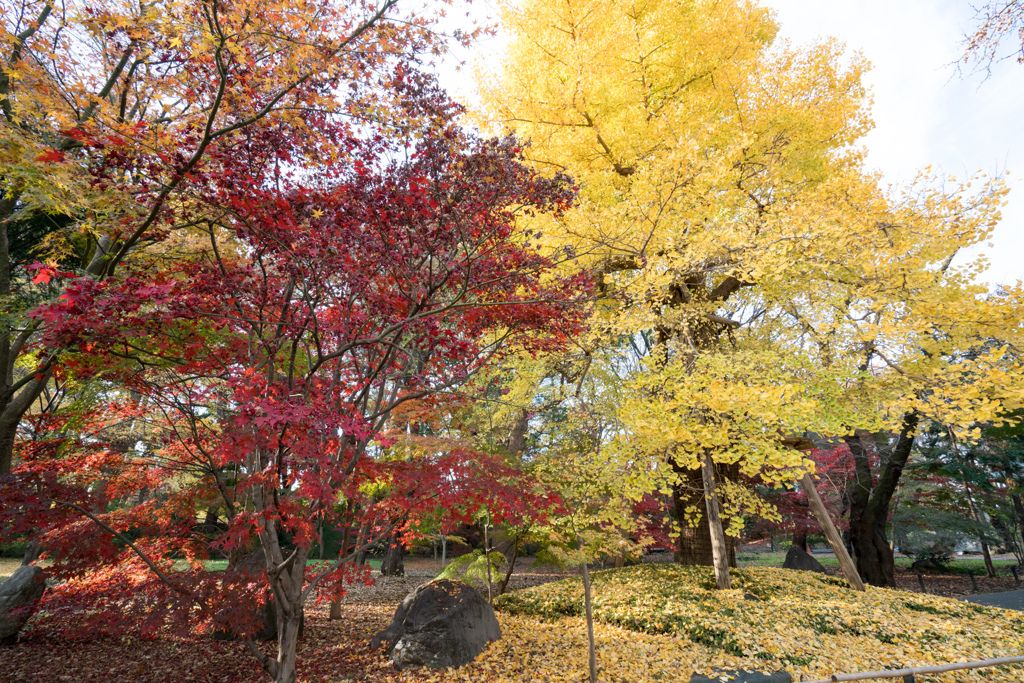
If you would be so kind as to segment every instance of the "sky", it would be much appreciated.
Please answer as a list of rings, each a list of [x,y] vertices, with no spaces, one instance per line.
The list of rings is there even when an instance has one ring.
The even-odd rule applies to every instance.
[[[907,183],[926,165],[947,175],[962,177],[977,173],[1004,174],[1010,188],[1007,205],[989,246],[981,249],[992,263],[982,278],[992,286],[1024,279],[1024,65],[1010,59],[996,64],[988,74],[975,72],[972,67],[957,69],[964,34],[972,27],[971,0],[847,0],[843,3],[824,0],[761,0],[775,10],[781,27],[780,37],[798,45],[812,43],[824,37],[836,37],[851,51],[860,51],[874,66],[865,77],[874,99],[872,111],[876,126],[863,141],[868,150],[867,164],[882,173],[886,183]],[[456,53],[463,59],[495,64],[505,42],[500,36],[483,42],[470,53]],[[446,68],[441,77],[450,90],[466,97],[470,92],[470,73]],[[474,13],[496,15],[492,2],[478,0],[473,6]],[[977,256],[978,249],[962,258]]]
[[[993,285],[1024,279],[1024,65],[1009,60],[996,64],[989,75],[956,69],[964,34],[972,27],[973,12],[970,0],[850,0],[840,3],[821,0],[770,0],[767,4],[776,10],[783,37],[797,44],[810,43],[825,35],[844,41],[848,49],[860,51],[874,66],[865,79],[874,96],[873,116],[876,125],[863,142],[868,149],[868,165],[881,171],[888,182],[908,182],[920,168],[931,165],[945,173],[961,177],[977,172],[1006,174],[1010,192],[1001,222],[992,238],[993,247],[984,249],[992,264],[983,278]]]

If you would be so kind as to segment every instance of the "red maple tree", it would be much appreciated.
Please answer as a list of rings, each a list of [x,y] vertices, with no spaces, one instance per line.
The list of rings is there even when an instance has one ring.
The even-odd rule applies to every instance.
[[[543,509],[551,500],[501,462],[461,448],[409,460],[385,457],[389,441],[380,435],[396,406],[454,390],[512,342],[533,352],[554,349],[579,329],[588,281],[552,277],[553,260],[534,249],[516,219],[526,212],[558,212],[572,202],[574,189],[566,177],[543,178],[521,163],[514,139],[477,139],[458,126],[459,110],[426,78],[402,69],[393,82],[405,130],[369,120],[361,127],[337,126],[326,136],[347,152],[316,167],[248,163],[254,153],[283,145],[270,127],[230,149],[218,148],[195,187],[205,221],[194,227],[192,246],[174,258],[140,255],[103,280],[47,270],[46,275],[63,279],[63,295],[32,313],[42,324],[39,349],[63,349],[62,370],[106,387],[102,409],[107,422],[128,422],[139,431],[116,448],[39,447],[24,456],[0,490],[7,538],[30,531],[53,560],[52,575],[70,579],[58,592],[64,605],[90,602],[95,628],[110,627],[121,615],[141,616],[149,633],[163,627],[227,629],[247,637],[256,630],[255,606],[268,586],[278,627],[278,657],[249,646],[274,681],[294,681],[302,607],[319,592],[334,597],[353,576],[350,555],[311,571],[306,566],[319,529],[343,519],[367,531],[359,541],[363,549],[423,511],[444,507],[468,519],[485,503],[493,516],[515,520]],[[262,547],[264,571],[255,576],[238,567],[255,546]],[[229,557],[226,572],[207,572],[203,563],[217,552]],[[217,510],[213,525],[197,523],[197,510]],[[221,220],[211,220],[210,206],[222,207]]]

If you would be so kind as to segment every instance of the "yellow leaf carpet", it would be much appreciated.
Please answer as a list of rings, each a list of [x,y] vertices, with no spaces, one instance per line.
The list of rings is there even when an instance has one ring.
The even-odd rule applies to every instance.
[[[983,607],[946,598],[871,587],[864,594],[850,590],[841,578],[774,568],[732,569],[733,591],[715,591],[711,568],[670,565],[644,565],[593,573],[593,593],[599,679],[604,682],[688,681],[692,671],[709,672],[711,667],[790,671],[796,681],[826,678],[832,674],[1014,656],[1024,654],[1024,614]],[[587,653],[582,581],[577,577],[505,595],[496,602],[504,638],[490,645],[476,661],[458,670],[438,672],[432,681],[581,681],[587,677]],[[1024,682],[1024,667],[1016,666],[930,675],[927,683],[991,681],[1005,683]],[[423,681],[421,671],[411,677]]]

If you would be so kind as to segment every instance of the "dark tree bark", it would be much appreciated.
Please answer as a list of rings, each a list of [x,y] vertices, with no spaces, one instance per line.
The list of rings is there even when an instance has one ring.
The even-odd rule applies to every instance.
[[[384,576],[404,576],[404,560],[405,550],[404,546],[399,539],[397,534],[392,534],[388,542],[388,547],[385,553],[380,573]]]
[[[507,441],[507,449],[510,455],[518,457],[525,449],[529,424],[529,412],[523,408],[517,416],[508,436]]]
[[[808,535],[805,529],[801,531],[794,531],[792,535],[792,547],[800,549],[808,553],[808,543],[807,539]]]
[[[1024,502],[1019,494],[1013,494],[1011,497],[1015,513],[1017,523],[1017,527],[1020,531],[1022,538],[1024,538]],[[1018,563],[1024,561],[1024,545],[1019,546],[1021,554],[1017,554]]]
[[[1017,519],[1018,528],[1020,528],[1024,533],[1024,502],[1019,494],[1013,494],[1011,497]]]
[[[365,522],[361,528],[358,538],[358,543],[357,547],[360,547],[367,542],[371,530],[371,526],[370,522]],[[356,554],[355,563],[358,567],[366,563],[366,549],[361,549]]]
[[[970,485],[966,481],[966,474],[965,477],[965,484],[969,509],[975,521],[979,540],[982,549],[987,575],[991,578],[996,578],[996,573],[987,541],[982,519],[974,502],[973,495]]]
[[[991,522],[993,527],[1000,536],[1005,549],[1011,552],[1016,556],[1020,556],[1021,550],[1015,536],[1015,531],[1012,525],[1008,526],[1003,519],[996,516],[991,516]]]
[[[503,595],[514,571],[515,564],[518,557],[519,548],[522,536],[522,533],[516,533],[511,540],[510,556],[506,555],[508,559],[508,567],[504,577],[498,589],[498,595]]]
[[[218,507],[214,505],[207,508],[205,512],[205,517],[203,523],[204,526],[216,526],[219,520]]]
[[[673,464],[673,468],[681,476],[681,482],[673,489],[673,504],[680,529],[680,536],[675,558],[676,563],[687,565],[714,566],[713,548],[710,528],[704,502],[703,479],[700,468],[686,469]],[[727,465],[717,464],[716,469],[716,478],[735,480],[739,472],[738,465]],[[726,535],[726,544],[729,566],[736,567],[735,538]],[[696,526],[690,526],[686,520],[686,509],[695,506],[699,519]]]
[[[11,221],[17,207],[17,200],[15,196],[0,198],[0,300],[3,304],[4,314],[0,320],[0,476],[9,473],[13,462],[13,454],[18,425],[25,414],[42,393],[53,372],[53,357],[41,359],[36,369],[25,374],[18,379],[15,375],[15,364],[38,327],[38,323],[27,320],[12,309],[14,292],[12,279],[14,264],[8,232],[12,225]]]
[[[886,537],[886,528],[892,499],[911,451],[919,418],[916,410],[904,415],[901,431],[894,443],[881,450],[881,471],[874,485],[868,452],[863,440],[868,435],[860,433],[844,438],[854,457],[854,477],[848,489],[850,501],[850,544],[853,549],[858,571],[865,582],[878,586],[895,586],[893,551]]]

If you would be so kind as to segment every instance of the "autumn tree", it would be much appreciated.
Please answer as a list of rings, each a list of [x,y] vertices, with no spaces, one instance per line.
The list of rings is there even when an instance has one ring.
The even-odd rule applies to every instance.
[[[575,303],[587,282],[548,275],[554,264],[523,240],[517,224],[523,212],[558,212],[573,199],[566,177],[543,178],[520,163],[514,139],[477,140],[458,127],[458,110],[426,77],[402,70],[394,82],[403,120],[420,122],[400,133],[388,119],[367,121],[357,130],[324,124],[329,146],[346,152],[302,174],[249,165],[249,148],[219,160],[230,173],[209,187],[210,199],[229,209],[220,221],[203,223],[206,246],[168,264],[159,251],[144,252],[103,279],[45,268],[42,277],[64,278],[62,297],[30,314],[41,323],[41,349],[68,349],[61,365],[126,386],[147,400],[118,407],[143,413],[157,439],[122,453],[106,453],[108,484],[100,490],[87,485],[97,475],[88,458],[43,457],[22,463],[5,483],[4,514],[9,534],[36,528],[59,577],[101,565],[104,577],[121,576],[153,629],[168,617],[186,625],[195,620],[250,635],[253,617],[234,602],[251,582],[233,567],[256,545],[261,548],[266,581],[277,618],[277,657],[249,646],[274,681],[295,680],[295,651],[303,605],[324,586],[340,591],[349,556],[307,576],[306,564],[320,527],[344,517],[342,501],[356,501],[373,534],[361,546],[392,534],[398,521],[440,506],[471,516],[485,503],[492,515],[515,519],[542,505],[498,463],[479,463],[487,457],[462,450],[409,460],[381,457],[390,442],[379,435],[396,406],[454,388],[472,376],[513,339],[525,350],[554,349],[579,326]],[[225,512],[227,529],[211,535],[196,533],[195,513],[213,501]],[[162,495],[137,506],[109,505],[156,478]],[[229,555],[229,573],[217,577],[202,570],[212,549]],[[250,147],[276,146],[280,139],[273,132],[249,136]],[[172,571],[174,557],[184,558],[190,569]]]
[[[228,212],[216,188],[232,171],[224,166],[247,153],[248,172],[257,173],[271,166],[307,164],[311,152],[332,160],[345,156],[345,147],[332,145],[335,127],[388,116],[395,65],[400,59],[437,50],[443,37],[430,28],[432,16],[400,11],[394,0],[352,3],[187,1],[171,2],[22,0],[4,4],[0,43],[3,65],[0,75],[0,188],[0,295],[5,299],[0,363],[5,369],[0,388],[0,475],[10,470],[13,444],[19,420],[56,370],[61,348],[34,355],[29,349],[45,323],[24,316],[39,300],[25,267],[38,260],[56,263],[102,281],[141,253],[162,246],[171,258],[181,250],[180,231]],[[276,143],[254,148],[253,138],[276,135]]]
[[[589,349],[619,338],[649,340],[649,351],[618,416],[623,426],[618,446],[632,457],[660,457],[673,485],[677,516],[685,521],[678,554],[683,562],[712,564],[709,486],[717,481],[727,515],[755,502],[736,481],[744,474],[770,483],[788,481],[812,465],[791,447],[806,433],[837,436],[857,430],[912,433],[920,413],[965,426],[997,404],[1019,401],[1019,363],[1005,347],[985,347],[984,338],[1010,339],[1020,332],[1016,289],[1004,299],[985,299],[971,281],[977,266],[950,267],[959,250],[988,238],[1004,191],[998,181],[956,185],[925,173],[910,187],[885,189],[864,165],[859,139],[871,126],[861,77],[866,64],[829,40],[804,49],[775,42],[777,27],[769,11],[751,3],[658,1],[627,5],[592,0],[555,4],[539,1],[504,8],[513,37],[499,78],[485,82],[486,111],[502,125],[531,141],[530,156],[537,168],[567,170],[581,182],[581,200],[564,218],[540,222],[545,246],[578,254],[577,264],[593,274],[603,299],[595,308]],[[863,533],[864,544],[875,544],[874,533]]]

